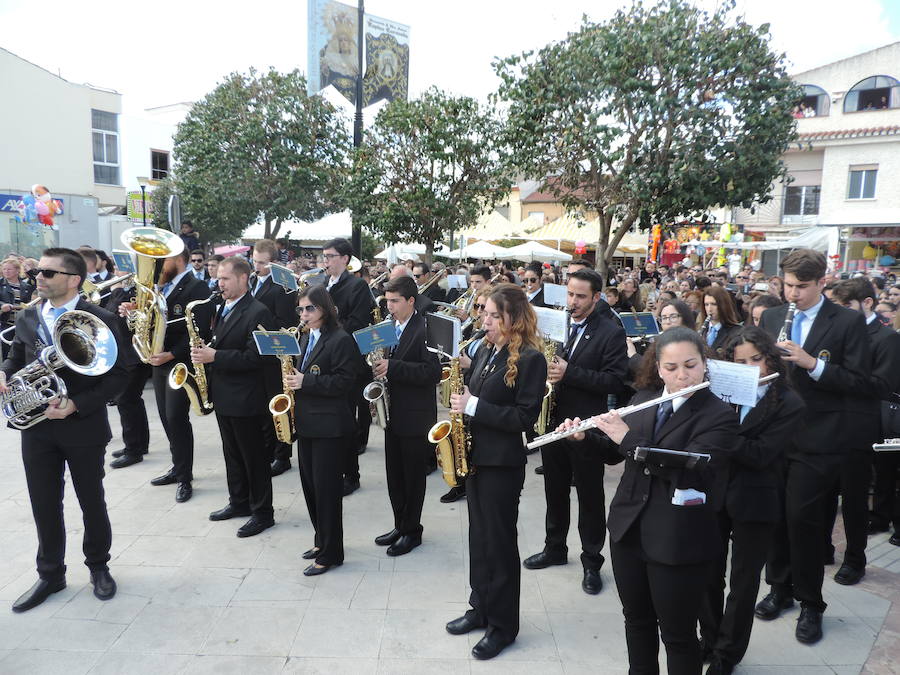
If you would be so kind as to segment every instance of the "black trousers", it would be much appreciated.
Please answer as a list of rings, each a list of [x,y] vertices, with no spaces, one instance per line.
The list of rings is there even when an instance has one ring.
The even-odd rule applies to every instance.
[[[573,474],[578,500],[578,529],[582,545],[581,562],[586,569],[600,570],[605,560],[601,553],[606,537],[606,517],[603,481],[605,466],[599,454],[589,455],[573,446],[582,444],[574,444],[564,440],[542,448],[542,458],[544,469],[544,480],[547,509],[545,522],[546,526],[545,552],[566,556],[568,550],[566,542],[570,523],[570,490]]]
[[[169,373],[176,363],[171,361],[163,366],[153,367],[152,379],[156,398],[158,413],[169,442],[175,476],[179,482],[189,482],[193,479],[192,474],[194,447],[193,431],[190,416],[190,403],[186,393],[181,389],[175,390],[168,386],[167,380]]]
[[[826,509],[826,548],[831,545],[831,538],[835,523],[839,495],[841,500],[841,510],[846,540],[846,548],[843,562],[858,570],[866,566],[867,529],[869,517],[868,494],[872,479],[873,450],[856,449],[846,454],[840,474],[828,498]]]
[[[143,363],[139,363],[131,370],[127,384],[117,398],[116,402],[120,417],[125,453],[129,455],[142,455],[147,453],[149,444],[149,430],[147,413],[143,398],[143,389],[148,379],[151,375],[152,367]]]
[[[394,518],[394,527],[403,535],[418,535],[422,533],[421,517],[426,489],[426,481],[423,463],[423,453],[431,447],[424,434],[413,436],[399,436],[388,429],[384,431],[385,445],[385,463],[388,492]]]
[[[888,527],[893,524],[896,532],[900,532],[900,501],[897,497],[898,473],[900,466],[900,452],[877,452],[874,458],[875,482],[872,509],[870,518],[873,523],[882,527]]]
[[[668,672],[673,675],[700,675],[702,666],[701,651],[696,631],[701,602],[710,574],[710,563],[687,565],[667,565],[647,560],[640,543],[639,525],[634,525],[620,542],[611,541],[611,553],[614,576],[623,609],[630,675],[659,674],[658,655],[660,635],[666,648]]]
[[[466,481],[469,523],[470,582],[471,590],[469,602],[477,617],[494,632],[499,632],[503,639],[513,641],[519,632],[519,615],[521,566],[517,540],[517,525],[519,500],[524,481],[525,465],[519,466],[480,466]]]
[[[754,609],[760,584],[760,575],[766,561],[775,528],[775,523],[733,521],[725,511],[719,513],[720,539],[726,543],[721,558],[714,563],[700,613],[700,627],[701,641],[718,656],[732,665],[739,663],[745,654],[749,644],[754,619]],[[731,538],[731,569],[727,601],[724,596],[728,542]]]
[[[271,469],[268,455],[260,444],[259,433],[263,420],[263,416],[234,417],[222,415],[217,412],[216,416],[222,440],[230,505],[240,509],[249,508],[254,516],[263,521],[267,521],[273,518]]]
[[[822,586],[824,575],[824,559],[823,542],[826,532],[826,516],[827,502],[846,460],[846,453],[822,454],[799,453],[788,458],[785,494],[785,519],[777,525],[766,567],[766,580],[772,587],[796,598],[805,606],[824,613],[827,606],[822,597]]]
[[[344,562],[342,516],[342,461],[348,445],[353,446],[353,440],[347,437],[329,438],[312,438],[300,436],[298,454],[300,465],[301,484],[310,517],[315,533],[314,546],[320,549],[316,562],[321,565],[331,565]]]
[[[358,452],[367,446],[372,418],[368,402],[362,396],[362,390],[371,379],[356,382],[348,395],[348,401],[351,411],[356,411],[356,424],[352,434],[348,437],[343,456],[342,467],[342,472],[345,479],[356,482],[360,480]]]
[[[36,565],[39,576],[47,580],[63,579],[66,569],[65,562],[66,533],[63,511],[64,475],[67,464],[82,512],[84,525],[83,548],[85,563],[92,572],[107,570],[112,536],[103,487],[105,443],[101,445],[74,445],[78,439],[60,440],[57,434],[46,426],[61,423],[57,421],[46,421],[22,432],[22,455],[38,540]]]

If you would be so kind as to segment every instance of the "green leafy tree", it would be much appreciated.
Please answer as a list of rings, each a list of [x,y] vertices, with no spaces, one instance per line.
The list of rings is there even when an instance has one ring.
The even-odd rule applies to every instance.
[[[352,175],[342,194],[356,221],[384,242],[419,242],[426,247],[425,260],[431,262],[435,245],[447,235],[474,223],[480,215],[506,195],[509,183],[503,172],[498,121],[494,115],[472,98],[452,96],[433,88],[414,101],[394,100],[379,113],[361,148],[355,154]]]
[[[732,17],[734,2],[726,2],[713,14],[702,12],[684,0],[667,0],[648,6],[638,1],[629,9],[620,10],[607,23],[592,23],[585,18],[580,29],[562,41],[494,63],[501,82],[496,98],[508,104],[504,138],[511,149],[512,169],[539,180],[572,212],[596,212],[600,218],[598,267],[605,278],[617,245],[634,224],[643,226],[693,214],[716,205],[734,205],[769,201],[772,183],[786,176],[780,157],[796,133],[791,108],[802,94],[787,76],[782,55],[771,52],[767,24],[756,27]]]
[[[168,220],[168,201],[170,196],[175,193],[173,181],[170,177],[159,182],[147,196],[148,201],[152,202],[152,220],[151,224],[156,227],[168,230],[172,229]],[[180,223],[175,225],[175,229],[171,231],[179,232]],[[182,214],[183,219],[190,219],[190,216],[186,213]]]
[[[176,163],[175,186],[182,198],[184,212],[190,213],[195,226],[207,241],[236,239],[248,224],[262,220],[265,224],[265,238],[276,238],[283,222],[288,219],[315,220],[338,208],[334,200],[336,191],[346,174],[350,144],[345,122],[334,107],[319,96],[307,96],[305,77],[297,70],[283,74],[272,69],[265,73],[231,74],[201,101],[194,105],[176,133],[173,150]]]

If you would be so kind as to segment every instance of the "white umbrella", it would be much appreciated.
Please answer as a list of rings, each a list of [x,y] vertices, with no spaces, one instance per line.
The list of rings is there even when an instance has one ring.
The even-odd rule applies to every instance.
[[[451,251],[447,256],[451,258],[468,258],[491,259],[500,259],[508,249],[498,246],[496,246],[486,241],[481,240],[457,250]]]
[[[419,260],[425,254],[426,248],[424,244],[408,243],[398,243],[390,246],[375,255],[374,258],[390,260],[407,259]],[[434,254],[439,255],[446,256],[449,250],[445,245],[441,244],[434,249]]]
[[[559,261],[563,262],[572,260],[572,256],[568,253],[551,248],[536,241],[528,241],[522,244],[506,249],[502,259],[513,259],[527,261],[539,261],[544,262]]]

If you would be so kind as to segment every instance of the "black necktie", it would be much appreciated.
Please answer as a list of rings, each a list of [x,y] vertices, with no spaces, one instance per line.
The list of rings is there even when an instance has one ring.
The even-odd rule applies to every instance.
[[[655,441],[658,437],[662,428],[671,416],[674,410],[672,401],[670,399],[669,401],[665,401],[658,406],[656,414],[656,420],[654,430],[654,439]]]
[[[572,331],[565,349],[566,359],[570,359],[573,350],[575,346],[581,331],[587,323],[583,322],[579,324],[573,324],[571,327]]]

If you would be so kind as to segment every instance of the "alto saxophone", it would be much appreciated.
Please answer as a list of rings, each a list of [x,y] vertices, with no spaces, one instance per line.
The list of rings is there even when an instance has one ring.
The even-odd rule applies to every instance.
[[[549,425],[555,406],[555,388],[548,378],[545,385],[545,392],[542,399],[541,410],[534,426],[534,431],[539,435],[545,434]],[[557,343],[545,336],[543,347],[543,352],[549,367],[553,362],[557,355]]]
[[[449,421],[445,420],[436,423],[428,432],[428,441],[434,444],[438,463],[441,468],[444,479],[450,487],[457,487],[460,479],[474,473],[475,469],[470,460],[471,454],[471,437],[462,413],[451,413]],[[462,394],[464,390],[464,385],[458,356],[450,359],[450,372],[448,380],[451,393]]]
[[[385,430],[390,420],[389,407],[389,394],[387,384],[387,377],[375,379],[366,385],[362,393],[363,397],[369,404],[372,417],[378,426]],[[365,358],[367,365],[372,369],[376,362],[385,358],[386,353],[384,348],[378,348],[368,353]],[[373,311],[380,317],[380,312],[377,304]],[[388,319],[392,318],[389,313]]]
[[[177,363],[168,374],[168,386],[175,390],[183,388],[188,397],[193,413],[198,416],[204,416],[213,411],[213,405],[209,398],[209,388],[204,364],[193,364],[193,373],[185,363]],[[210,302],[214,302],[221,297],[221,292],[217,290],[207,298],[189,302],[185,308],[185,322],[189,337],[190,348],[200,348],[205,345],[193,316],[196,307]]]
[[[293,356],[279,356],[283,387],[283,392],[275,396],[270,400],[268,408],[273,420],[276,438],[280,442],[289,444],[293,442],[295,433],[295,420],[294,411],[295,401],[294,392],[286,383],[286,376],[292,374],[294,367]],[[301,322],[299,326],[288,329],[285,332],[297,338],[308,329],[305,323]]]

